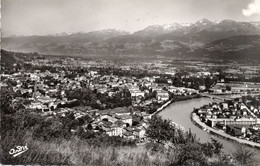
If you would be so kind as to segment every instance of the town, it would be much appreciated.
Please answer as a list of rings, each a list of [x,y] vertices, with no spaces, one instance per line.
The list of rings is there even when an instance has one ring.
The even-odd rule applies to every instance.
[[[252,141],[260,144],[260,101],[260,95],[256,95],[254,96],[243,96],[242,98],[238,98],[231,100],[227,100],[223,102],[217,103],[210,103],[209,105],[205,105],[200,108],[193,110],[199,117],[202,122],[215,129],[224,131],[230,135],[239,138]]]
[[[85,131],[101,132],[111,136],[118,136],[133,140],[141,141],[145,140],[145,132],[148,125],[148,120],[153,115],[172,102],[196,98],[209,94],[214,95],[239,94],[251,94],[259,92],[260,86],[257,82],[260,68],[252,68],[252,72],[248,72],[248,77],[242,79],[249,79],[257,81],[245,85],[233,83],[237,77],[231,76],[227,71],[226,76],[212,65],[191,61],[177,61],[173,63],[164,63],[164,61],[152,60],[145,63],[133,62],[120,63],[120,65],[113,61],[86,60],[79,58],[62,58],[51,57],[47,59],[37,53],[26,55],[17,53],[16,56],[25,59],[22,66],[18,63],[10,64],[2,64],[1,83],[1,88],[11,90],[14,95],[12,102],[14,107],[20,107],[36,114],[50,119],[56,117],[60,118],[71,117],[72,123],[69,130],[74,133],[81,129]],[[209,109],[201,109],[198,113],[201,118],[212,126],[221,125],[219,116],[229,115],[231,119],[237,116],[237,109],[226,111],[230,106],[230,104],[220,109],[219,106],[214,105]],[[258,115],[254,115],[250,120],[249,124],[257,122],[253,119]],[[259,112],[259,108],[254,108],[253,113]],[[241,115],[248,115],[243,111]],[[185,63],[185,72],[182,68]],[[236,105],[232,104],[233,107],[239,107]],[[177,65],[177,68],[172,66]]]
[[[25,72],[21,71],[13,74],[2,74],[3,83],[1,84],[1,88],[5,88],[12,87],[12,91],[15,93],[15,97],[12,101],[14,106],[18,105],[23,107],[30,111],[50,119],[55,116],[62,117],[68,116],[72,114],[76,125],[70,131],[75,132],[80,125],[86,130],[90,129],[96,132],[104,132],[110,136],[120,136],[132,139],[144,139],[145,135],[145,129],[148,124],[147,120],[157,109],[170,100],[180,100],[195,97],[199,97],[198,91],[190,88],[178,87],[172,86],[172,79],[166,79],[167,82],[162,84],[156,82],[161,78],[157,76],[139,78],[123,76],[100,74],[99,72],[91,70],[81,75],[77,75],[70,72],[64,72],[64,71],[53,73],[49,71],[41,72],[39,69],[32,72]]]
[[[171,104],[186,100],[191,101],[198,99],[227,100],[221,104],[217,102],[201,108],[197,113],[203,123],[237,138],[259,144],[259,98],[241,97],[246,96],[256,96],[260,92],[259,76],[260,70],[259,66],[250,65],[242,67],[235,63],[230,62],[219,66],[218,62],[170,59],[132,60],[89,59],[61,56],[44,56],[37,53],[15,53],[2,50],[1,73],[1,101],[2,105],[4,130],[8,133],[27,130],[30,135],[27,140],[40,141],[45,144],[55,140],[70,140],[74,138],[87,142],[89,146],[99,147],[116,146],[124,146],[133,147],[137,145],[144,147],[151,146],[152,142],[169,141],[175,144],[192,142],[196,139],[191,129],[183,126],[191,119],[187,118],[181,125],[171,120],[156,119],[157,115],[164,112]],[[215,148],[222,148],[221,143],[213,139],[213,143],[202,144],[198,146],[211,148],[212,154]],[[228,101],[229,96],[235,96],[239,99]],[[193,108],[192,104],[186,111],[191,114]],[[174,111],[181,112],[183,110],[172,110],[174,116]],[[157,149],[158,144],[151,149]],[[216,154],[221,152],[217,149]],[[165,129],[159,126],[167,127]]]

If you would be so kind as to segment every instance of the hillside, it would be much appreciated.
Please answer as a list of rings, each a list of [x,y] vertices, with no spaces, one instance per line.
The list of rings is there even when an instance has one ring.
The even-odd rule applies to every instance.
[[[217,40],[208,44],[206,44],[201,48],[197,50],[192,54],[196,56],[202,55],[200,56],[216,59],[234,60],[243,61],[260,61],[260,35],[249,35],[243,36],[245,35],[241,36],[236,36],[230,37],[223,39]]]
[[[1,49],[1,64],[5,63],[6,64],[23,63],[24,63],[25,60],[29,60],[34,57],[39,55],[39,54],[35,52],[33,53],[28,53],[16,52],[8,51]]]
[[[21,69],[24,63],[24,61],[28,61],[33,59],[34,58],[40,54],[36,53],[28,53],[14,52],[3,50],[1,48],[1,71],[5,71],[3,70],[13,73],[11,72],[16,72],[13,70],[15,70],[14,66],[16,66],[17,69]]]
[[[9,52],[4,50],[1,50],[1,64],[5,63],[8,64],[12,64],[16,62],[16,60],[14,56],[14,53]]]

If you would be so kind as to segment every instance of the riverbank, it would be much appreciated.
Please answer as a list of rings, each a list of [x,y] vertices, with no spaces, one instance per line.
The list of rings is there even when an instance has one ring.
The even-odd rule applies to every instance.
[[[160,107],[153,113],[152,112],[151,116],[156,115],[160,112],[164,110],[163,109],[170,105],[173,101],[174,100],[170,100],[164,104]]]
[[[194,98],[199,98],[204,97],[199,94],[196,95],[186,96],[181,96],[183,97],[178,100],[175,99],[177,98],[174,98],[170,100],[157,109],[154,113],[151,114],[151,116],[156,115],[165,109],[166,107],[175,102],[183,101],[187,100],[196,99]]]
[[[186,96],[182,96],[176,100],[176,98],[173,98],[164,104],[160,107],[152,114],[150,115],[153,116],[159,114],[161,112],[166,108],[173,103],[178,102],[189,100],[201,98],[202,96],[199,94],[195,94],[197,95]],[[183,131],[185,131],[185,127],[183,127],[183,126],[179,124],[174,121],[172,121],[172,124],[176,127],[182,130]]]
[[[238,137],[234,137],[230,135],[229,135],[222,130],[217,130],[208,126],[204,123],[200,121],[199,117],[194,113],[191,113],[190,116],[190,118],[193,123],[194,124],[203,130],[213,135],[215,135],[217,136],[233,142],[239,143],[247,146],[255,148],[259,150],[260,150],[260,144],[250,141],[237,138]]]

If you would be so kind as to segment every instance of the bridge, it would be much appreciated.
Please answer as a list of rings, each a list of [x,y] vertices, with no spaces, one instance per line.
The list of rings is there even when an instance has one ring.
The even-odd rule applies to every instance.
[[[226,95],[220,95],[206,94],[202,93],[201,95],[203,96],[201,97],[205,97],[213,99],[221,100],[222,101],[235,99]]]
[[[203,97],[207,97],[213,99],[215,99],[223,101],[228,100],[233,100],[234,98],[238,98],[244,96],[244,95],[248,95],[255,96],[260,95],[260,93],[254,94],[238,93],[240,94],[225,94],[219,95],[209,94],[201,93],[202,98]],[[228,96],[228,95],[232,95],[236,97],[234,97]]]

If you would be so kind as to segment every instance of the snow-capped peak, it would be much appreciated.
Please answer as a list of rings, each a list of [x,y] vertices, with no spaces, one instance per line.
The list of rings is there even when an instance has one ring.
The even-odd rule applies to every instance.
[[[173,25],[171,24],[166,24],[164,25],[163,26],[164,29],[168,29]]]
[[[108,32],[109,33],[114,32],[118,32],[122,33],[126,31],[124,31],[119,29],[103,29],[105,30],[101,30],[100,32],[107,33]]]
[[[173,23],[171,24],[165,24],[162,26],[164,30],[174,30],[182,28],[182,25],[181,25],[177,23]]]
[[[215,24],[207,19],[203,18],[203,19],[198,21],[193,25],[202,26],[200,25],[204,26],[211,25]]]
[[[76,33],[70,32],[64,32],[60,33],[57,33],[52,36],[65,36],[74,34]]]
[[[89,32],[88,34],[122,34],[125,35],[130,33],[119,29],[104,29],[102,30]]]
[[[188,27],[192,25],[192,23],[180,23],[180,25],[184,27]]]

